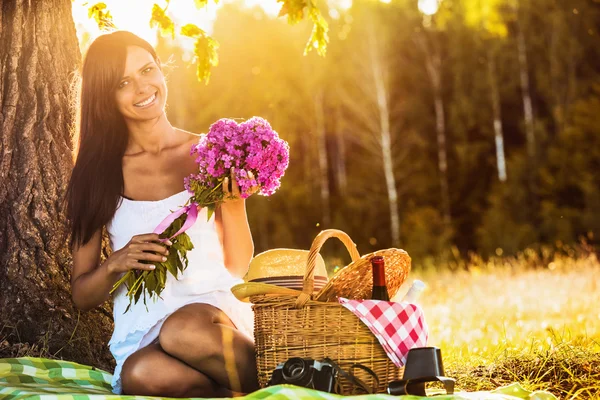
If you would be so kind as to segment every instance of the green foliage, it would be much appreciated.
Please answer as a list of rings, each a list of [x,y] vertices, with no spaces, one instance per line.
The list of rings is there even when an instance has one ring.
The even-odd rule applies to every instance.
[[[194,0],[194,1],[196,8],[200,9],[206,7],[208,4],[208,0]],[[218,4],[218,0],[214,0],[215,4]]]
[[[442,217],[439,211],[431,207],[421,207],[409,213],[403,224],[404,230],[408,233],[404,242],[405,247],[410,250],[411,257],[420,260],[432,255],[440,255],[450,249],[452,242],[452,232],[444,225]]]
[[[126,295],[129,297],[130,303],[126,309],[125,313],[129,310],[132,304],[136,304],[142,295],[145,306],[146,304],[146,293],[151,300],[155,295],[159,297],[165,287],[167,271],[176,279],[188,266],[187,252],[193,249],[194,247],[188,235],[184,232],[171,239],[172,245],[169,249],[169,254],[165,262],[152,262],[140,261],[146,264],[152,264],[157,267],[153,270],[129,270],[119,281],[114,284],[110,293],[113,293],[120,285],[125,284],[128,290]],[[173,222],[164,232],[159,235],[160,239],[169,238],[182,228],[188,215],[184,213]]]
[[[305,8],[307,8],[309,17],[313,23],[313,27],[311,35],[306,45],[304,52],[305,55],[314,48],[317,49],[318,55],[325,56],[328,42],[329,42],[328,31],[329,29],[327,21],[322,17],[321,13],[314,0],[308,0],[308,2],[304,0],[276,0],[283,3],[280,11],[279,16],[283,16],[287,15],[289,24],[293,25],[303,20],[305,13]]]
[[[282,2],[282,6],[280,10],[279,17],[288,15],[288,23],[292,25],[296,24],[301,21],[304,17],[304,9],[307,5],[306,1],[302,0],[278,0],[278,2]]]
[[[106,3],[101,2],[91,6],[88,10],[88,18],[94,18],[97,24],[100,29],[105,29],[113,26],[112,20],[112,16],[107,8]]]
[[[329,42],[328,31],[328,25],[326,21],[322,16],[320,10],[316,6],[312,0],[309,2],[309,14],[310,18],[313,22],[313,29],[309,40],[305,48],[304,54],[306,55],[311,49],[316,48],[319,55],[325,56],[326,52],[327,44]]]
[[[196,38],[194,49],[195,61],[197,64],[197,77],[199,81],[202,81],[208,84],[211,72],[211,67],[218,66],[218,57],[217,50],[219,46],[218,42],[208,35],[200,28],[193,24],[187,24],[181,28],[181,35],[187,37]]]
[[[576,242],[591,231],[594,242],[600,230],[599,156],[600,92],[592,87],[600,82],[600,49],[597,44],[600,13],[583,0],[567,6],[547,0],[520,2],[521,23],[526,35],[538,157],[533,165],[527,160],[514,11],[500,9],[497,16],[508,26],[506,36],[490,36],[480,27],[467,24],[463,1],[454,1],[441,9],[445,14],[444,30],[427,32],[427,40],[440,50],[443,106],[445,115],[452,225],[446,227],[439,216],[441,211],[435,118],[432,91],[425,65],[425,53],[415,43],[415,34],[424,32],[422,14],[407,2],[355,2],[349,11],[341,11],[339,20],[326,17],[330,27],[327,58],[302,54],[310,28],[301,23],[293,27],[262,14],[260,9],[245,10],[230,3],[219,10],[212,35],[219,40],[219,68],[214,70],[208,87],[197,82],[195,69],[187,68],[175,43],[162,42],[161,58],[174,54],[179,68],[169,78],[169,119],[178,127],[204,133],[217,118],[264,116],[290,145],[290,165],[278,193],[269,198],[252,196],[246,205],[257,252],[280,247],[307,249],[320,229],[337,228],[346,231],[357,244],[361,254],[391,246],[390,210],[379,140],[380,122],[368,36],[369,21],[374,29],[386,91],[400,221],[401,246],[411,254],[415,265],[436,264],[445,257],[454,258],[471,253],[512,255],[532,245]],[[508,172],[508,182],[498,182],[487,56],[494,51]],[[325,224],[317,129],[317,94],[321,93],[331,222]],[[343,247],[333,241],[322,249],[325,257],[342,265],[350,261]],[[288,11],[304,18],[308,9],[288,6]],[[253,40],[244,40],[250,32]]]
[[[508,34],[507,20],[502,14],[502,10],[507,8],[514,9],[516,5],[514,0],[488,0],[484,1],[476,0],[463,0],[465,20],[466,24],[476,29],[481,29],[484,36],[505,38]]]
[[[313,24],[313,29],[304,51],[305,55],[315,47],[319,55],[325,56],[328,42],[328,23],[322,16],[320,10],[317,6],[315,0],[309,0],[307,4],[306,0],[277,0],[283,3],[280,16],[288,15],[288,22],[293,25],[301,21],[304,17],[304,9],[307,8],[309,17]],[[196,72],[197,79],[205,84],[209,83],[212,68],[218,66],[218,53],[219,43],[204,31],[193,24],[187,24],[181,28],[181,35],[196,38],[194,46],[194,61],[197,67]],[[164,9],[157,4],[153,4],[151,18],[149,22],[150,27],[158,27],[163,36],[170,36],[173,40],[176,34],[177,26],[167,14],[167,10],[171,0],[167,0],[167,5]],[[110,14],[105,3],[99,3],[89,8],[89,17],[95,19],[99,28],[103,30],[108,27],[115,28]],[[199,9],[208,6],[208,0],[194,0],[195,6]],[[218,0],[214,0],[217,5]]]
[[[159,26],[162,35],[170,35],[173,39],[175,36],[175,25],[171,19],[166,13],[166,9],[162,9],[158,4],[154,4],[152,8],[152,13],[150,21],[150,27]]]

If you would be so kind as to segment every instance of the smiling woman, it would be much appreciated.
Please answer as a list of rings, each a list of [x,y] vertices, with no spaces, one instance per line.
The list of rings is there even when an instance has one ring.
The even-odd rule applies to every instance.
[[[131,271],[138,274],[156,269],[154,264],[167,261],[170,246],[178,244],[160,240],[154,229],[171,211],[189,200],[191,194],[184,189],[184,178],[199,171],[194,156],[189,152],[200,136],[172,127],[165,112],[167,89],[159,58],[149,43],[130,32],[118,31],[97,37],[86,53],[81,73],[80,120],[75,148],[76,160],[67,191],[67,212],[73,255],[71,287],[73,301],[78,309],[91,310],[108,299],[114,284]],[[253,246],[243,198],[232,196],[209,217],[200,218],[186,231],[195,246],[187,252],[188,266],[177,280],[171,274],[164,278],[162,296],[128,306],[127,289],[122,285],[113,294],[114,332],[108,345],[116,361],[112,384],[114,393],[176,397],[230,396],[233,392],[250,392],[258,388],[252,331],[253,317],[250,305],[237,300],[230,291],[231,287],[241,282],[253,253]],[[101,233],[105,226],[114,252],[100,265]],[[232,169],[233,194],[238,186]],[[174,247],[170,257],[178,255]]]
[[[159,66],[149,52],[140,47],[132,46],[128,50],[124,76],[121,79],[116,90],[116,102],[118,110],[127,118],[135,118],[136,115],[142,115],[146,118],[158,117],[164,108],[167,95],[167,89],[164,77]]]

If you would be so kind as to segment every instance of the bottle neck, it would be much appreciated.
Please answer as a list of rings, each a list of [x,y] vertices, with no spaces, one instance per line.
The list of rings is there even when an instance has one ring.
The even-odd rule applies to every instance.
[[[372,264],[373,270],[373,286],[386,286],[385,274],[385,270],[384,265],[378,264],[374,264],[373,266]]]

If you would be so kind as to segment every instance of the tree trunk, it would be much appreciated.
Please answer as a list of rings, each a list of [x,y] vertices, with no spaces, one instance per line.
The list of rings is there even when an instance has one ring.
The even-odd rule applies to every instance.
[[[341,108],[337,106],[336,111],[336,150],[336,169],[337,183],[339,191],[342,196],[346,196],[347,184],[346,161],[345,137],[344,136],[345,126],[342,115]]]
[[[507,175],[505,159],[502,122],[501,118],[500,97],[497,83],[496,72],[495,52],[489,48],[494,44],[490,44],[487,51],[488,55],[488,74],[493,116],[493,125],[495,137],[496,154],[498,179],[504,183],[507,179]]]
[[[520,12],[517,9],[517,40],[519,67],[520,82],[522,94],[526,134],[527,152],[529,160],[533,163],[536,153],[535,143],[534,120],[529,80],[527,53],[526,41],[521,22],[520,23],[519,16]]]
[[[40,349],[31,355],[62,358],[92,365],[109,370],[113,364],[106,344],[112,329],[110,309],[101,308],[80,315],[72,304],[69,285],[71,264],[70,254],[63,238],[64,227],[61,201],[72,167],[70,134],[73,118],[69,108],[69,91],[72,74],[81,60],[71,9],[71,0],[11,0],[0,3],[0,104],[1,152],[0,173],[0,316],[4,332],[0,335],[7,340],[0,347],[0,356],[13,356],[18,341]]]
[[[324,111],[324,100],[323,89],[318,89],[314,99],[317,142],[317,150],[319,169],[319,177],[321,198],[323,222],[325,227],[329,227],[331,223],[330,198],[327,157],[326,134]]]
[[[372,72],[375,86],[380,129],[380,141],[382,158],[386,183],[390,213],[390,221],[393,246],[400,247],[400,222],[398,208],[398,196],[396,188],[396,181],[393,168],[393,160],[391,150],[390,116],[388,102],[388,94],[385,83],[384,75],[381,64],[380,57],[377,51],[377,46],[375,34],[371,24],[369,27],[369,44]]]
[[[444,223],[448,228],[451,224],[451,217],[448,181],[445,118],[441,84],[441,57],[439,53],[435,48],[428,46],[424,37],[426,32],[417,35],[419,44],[420,44],[425,55],[426,69],[432,85],[434,97],[434,105],[436,121],[436,131],[438,154],[438,167]]]

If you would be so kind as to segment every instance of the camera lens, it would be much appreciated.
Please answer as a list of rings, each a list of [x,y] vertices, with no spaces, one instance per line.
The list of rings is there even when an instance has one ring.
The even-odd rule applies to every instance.
[[[297,357],[291,358],[283,364],[282,373],[283,377],[286,382],[302,386],[310,380],[309,366],[304,359]]]

